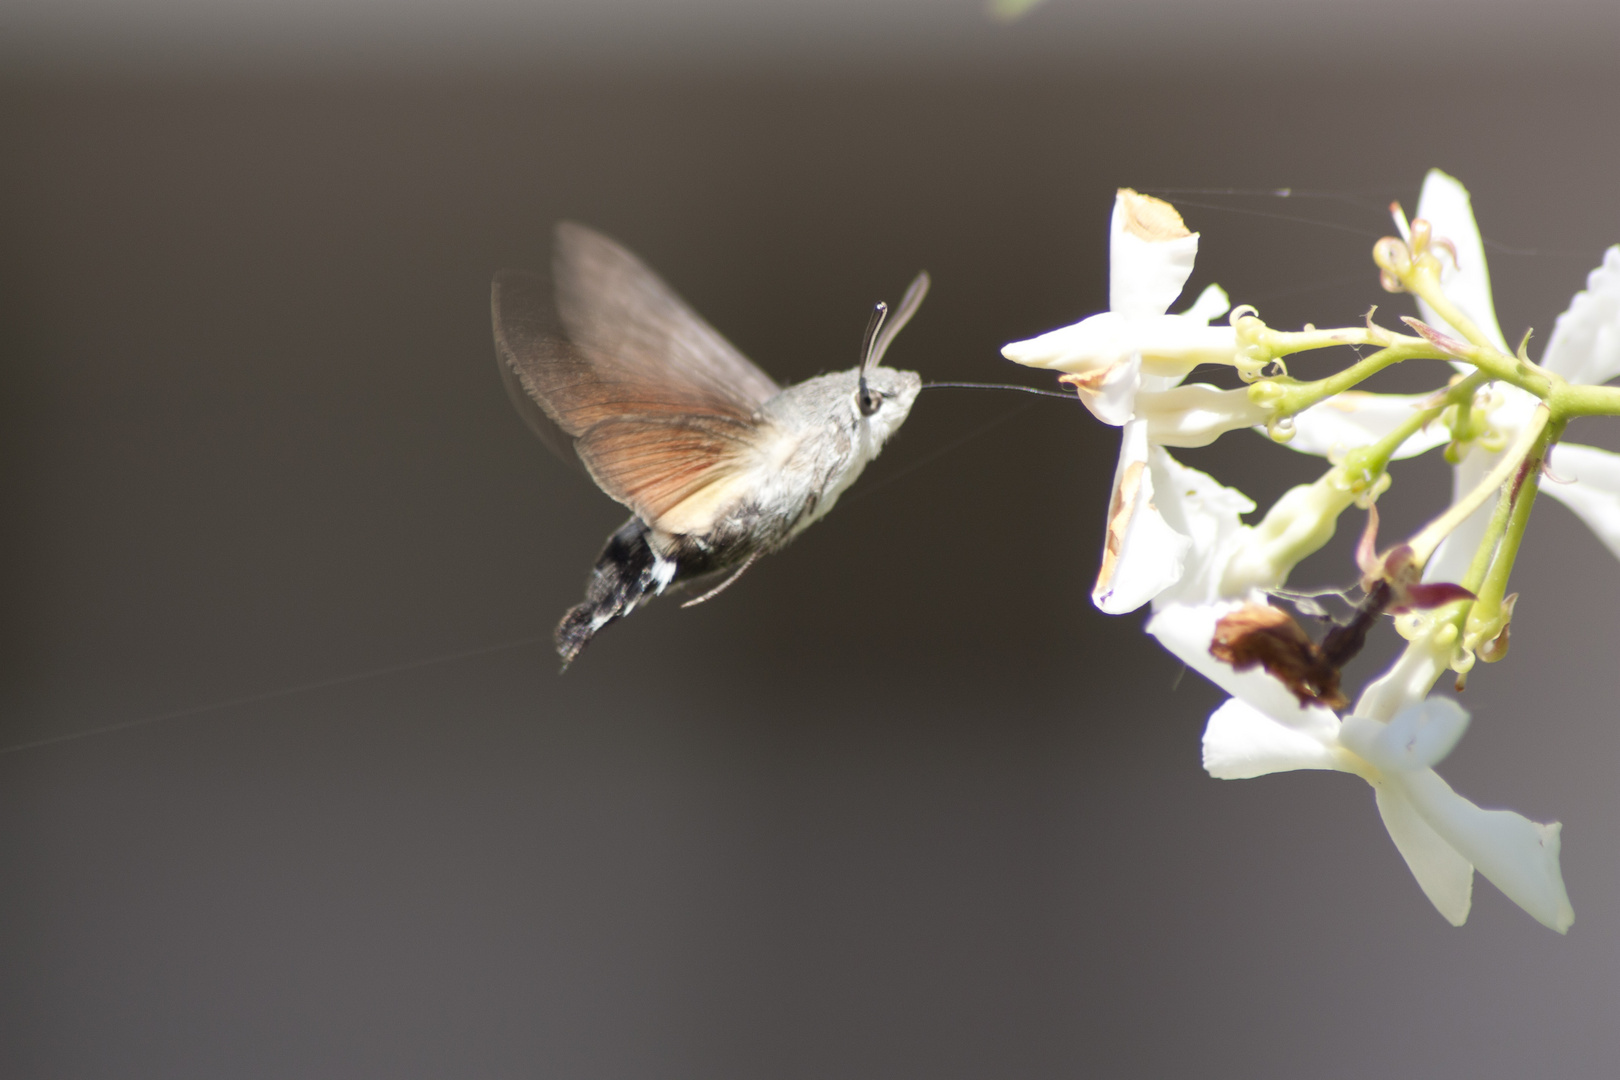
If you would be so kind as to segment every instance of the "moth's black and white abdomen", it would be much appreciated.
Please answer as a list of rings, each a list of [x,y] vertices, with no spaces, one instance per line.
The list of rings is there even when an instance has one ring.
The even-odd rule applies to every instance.
[[[585,600],[567,612],[555,632],[556,646],[566,668],[596,633],[664,593],[699,593],[696,599],[686,601],[688,606],[717,594],[760,556],[786,543],[787,533],[782,530],[775,544],[756,545],[756,533],[748,532],[735,517],[722,522],[714,534],[705,537],[664,535],[634,516],[609,537],[587,580]]]
[[[593,569],[587,584],[585,600],[566,613],[556,629],[555,638],[558,652],[565,665],[571,662],[595,634],[609,623],[630,613],[645,600],[662,592],[672,581],[678,569],[673,561],[661,558],[649,545],[649,527],[638,518],[632,517],[609,538]]]

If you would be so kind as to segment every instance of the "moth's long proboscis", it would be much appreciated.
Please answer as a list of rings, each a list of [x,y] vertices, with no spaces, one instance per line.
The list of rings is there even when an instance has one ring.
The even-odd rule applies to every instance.
[[[924,382],[920,389],[947,388],[988,389],[1013,391],[1074,401],[1079,400],[1074,393],[1048,390],[1015,384],[953,381]]]

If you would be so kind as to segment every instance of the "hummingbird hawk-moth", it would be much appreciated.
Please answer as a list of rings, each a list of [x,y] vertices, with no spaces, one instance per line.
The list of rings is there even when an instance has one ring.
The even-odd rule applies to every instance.
[[[584,601],[566,612],[555,634],[565,667],[599,630],[665,591],[688,586],[711,586],[686,606],[708,599],[732,583],[761,556],[776,551],[829,510],[906,418],[922,383],[918,374],[879,366],[886,349],[922,301],[930,281],[925,273],[914,279],[891,320],[879,303],[869,321],[858,367],[782,388],[697,315],[662,280],[625,248],[585,226],[562,222],[556,230],[551,278],[512,269],[496,274],[491,292],[494,334],[502,377],[521,415],[542,441],[565,458],[576,456],[600,488],[631,511],[632,517],[610,536],[590,575]]]

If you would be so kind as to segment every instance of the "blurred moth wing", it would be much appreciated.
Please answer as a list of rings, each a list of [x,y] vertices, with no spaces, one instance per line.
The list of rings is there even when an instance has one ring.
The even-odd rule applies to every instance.
[[[781,389],[692,310],[662,280],[623,247],[584,226],[564,222],[557,227],[552,280],[512,269],[496,275],[492,292],[493,323],[503,377],[520,413],[546,444],[565,458],[576,455],[602,490],[656,528],[686,502],[754,465],[764,424],[759,409]],[[681,532],[703,531],[703,522],[679,513]]]

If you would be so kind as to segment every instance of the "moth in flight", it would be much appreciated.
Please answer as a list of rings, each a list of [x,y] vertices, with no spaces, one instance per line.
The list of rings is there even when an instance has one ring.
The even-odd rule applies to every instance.
[[[685,304],[662,280],[625,248],[587,227],[564,222],[556,230],[551,279],[514,269],[497,273],[491,290],[494,334],[501,373],[517,409],[542,441],[566,459],[575,455],[602,490],[631,511],[630,519],[610,536],[589,577],[584,601],[566,612],[555,634],[565,668],[599,630],[669,589],[695,586],[707,589],[685,606],[705,601],[731,584],[763,555],[776,551],[827,512],[905,420],[922,385],[919,374],[880,367],[885,351],[928,292],[929,277],[919,273],[891,319],[880,302],[868,325],[858,367],[781,388]]]

